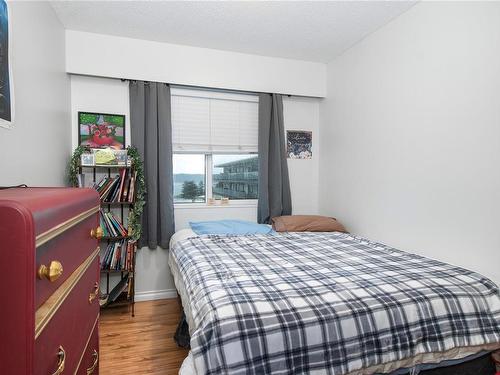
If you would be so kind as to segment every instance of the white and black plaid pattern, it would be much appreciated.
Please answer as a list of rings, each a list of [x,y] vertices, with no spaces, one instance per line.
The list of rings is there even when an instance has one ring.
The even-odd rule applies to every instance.
[[[278,235],[231,236],[200,236],[179,242],[171,249],[190,299],[195,327],[191,340],[191,348],[199,374],[344,374],[371,366],[412,357],[418,354],[500,342],[500,297],[498,287],[487,278],[468,270],[405,252],[355,236],[335,233],[290,233]]]

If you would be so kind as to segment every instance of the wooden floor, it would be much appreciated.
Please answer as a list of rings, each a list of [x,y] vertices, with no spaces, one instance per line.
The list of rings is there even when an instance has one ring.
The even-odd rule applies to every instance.
[[[100,375],[127,375],[158,374],[168,375],[177,374],[181,363],[188,354],[188,350],[178,348],[173,338],[180,316],[180,305],[177,299],[142,302],[136,303],[136,316],[132,318],[126,307],[101,310],[100,329]]]

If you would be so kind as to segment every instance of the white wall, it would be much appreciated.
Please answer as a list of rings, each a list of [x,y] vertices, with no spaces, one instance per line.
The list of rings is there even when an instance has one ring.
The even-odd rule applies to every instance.
[[[223,51],[127,38],[68,30],[66,34],[66,70],[71,73],[107,77],[137,79],[207,87],[264,92],[268,92],[320,97],[326,96],[326,64]]]
[[[473,269],[500,283],[500,3],[474,2],[421,2],[399,17],[352,48],[328,66],[328,97],[321,106],[320,200],[322,213],[336,216],[353,232],[408,250]]]
[[[292,159],[288,159],[289,174],[292,199],[293,214],[317,214],[319,207],[318,197],[319,183],[320,130],[319,127],[319,104],[321,100],[313,98],[297,97],[284,97],[283,102],[283,106],[285,130],[303,130],[312,131],[312,138],[313,156],[311,160]]]
[[[65,33],[63,28],[50,5],[43,2],[8,2],[11,27],[11,39],[10,43],[15,105],[15,117],[12,129],[0,128],[0,186],[25,183],[31,186],[47,186],[64,185],[66,178],[66,169],[70,154],[69,103],[70,88],[69,79],[65,71]]]
[[[319,99],[296,97],[284,97],[284,112],[285,128],[292,130],[313,130],[313,160],[288,160],[293,208],[296,214],[315,214],[318,210],[319,128]],[[71,116],[72,142],[73,148],[77,146],[78,141],[77,122],[77,111],[84,111],[126,114],[126,143],[130,145],[130,135],[128,83],[113,79],[71,75]],[[167,264],[168,252],[161,249],[153,250],[144,247],[138,253],[137,263],[136,288],[138,300],[175,296],[175,287]],[[207,206],[203,207],[197,207],[185,205],[177,205],[175,209],[176,230],[189,228],[189,221],[225,219],[237,219],[255,221],[257,216],[257,209],[255,205],[241,205],[234,201],[226,207]]]

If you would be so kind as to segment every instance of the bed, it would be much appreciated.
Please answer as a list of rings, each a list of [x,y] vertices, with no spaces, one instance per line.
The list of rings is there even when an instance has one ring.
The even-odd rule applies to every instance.
[[[500,348],[500,294],[497,286],[484,276],[465,269],[406,252],[350,234],[336,232],[324,233],[291,233],[237,236],[205,235],[198,236],[189,230],[181,230],[172,237],[169,263],[182,303],[191,336],[191,350],[181,369],[181,375],[222,374],[328,374],[336,375],[385,373],[396,374],[414,373],[439,367],[484,361],[477,365],[490,368],[483,370],[485,374],[493,372],[487,354]],[[448,374],[460,374],[458,370]]]

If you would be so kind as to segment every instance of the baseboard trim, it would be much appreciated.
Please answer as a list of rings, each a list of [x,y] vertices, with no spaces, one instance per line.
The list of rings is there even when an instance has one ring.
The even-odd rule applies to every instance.
[[[176,289],[166,289],[164,290],[151,291],[137,292],[135,294],[135,301],[138,302],[155,300],[166,299],[177,298],[177,293]]]

